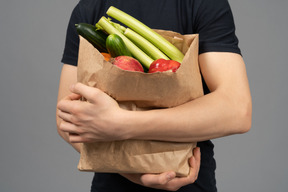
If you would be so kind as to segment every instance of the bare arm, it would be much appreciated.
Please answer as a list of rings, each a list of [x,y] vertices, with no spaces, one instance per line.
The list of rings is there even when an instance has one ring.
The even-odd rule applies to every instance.
[[[120,108],[115,100],[100,90],[78,83],[68,89],[71,83],[76,83],[76,69],[70,66],[68,71],[64,67],[60,83],[58,108],[58,116],[64,121],[58,120],[58,129],[61,136],[79,151],[78,143],[127,139],[131,138],[138,139],[152,139],[184,142],[182,141],[200,141],[224,136],[234,134],[247,132],[250,128],[251,122],[251,99],[247,77],[244,63],[242,59],[239,55],[230,53],[206,53],[199,56],[201,70],[206,83],[211,91],[211,93],[180,106],[174,108],[145,111],[127,111]],[[136,183],[146,186],[165,189],[176,189],[182,186],[195,181],[195,176],[197,177],[200,164],[200,160],[196,157],[196,167],[191,166],[190,177],[178,179],[175,175],[168,172],[158,175],[149,174],[137,175],[124,174],[123,176]],[[84,96],[89,102],[78,101],[79,96]],[[70,91],[74,94],[65,97]],[[198,157],[200,152],[198,149]]]
[[[76,94],[82,95],[90,102],[68,101],[61,102],[57,107],[61,110],[60,117],[67,120],[70,124],[62,127],[61,130],[65,132],[75,133],[79,135],[78,137],[73,137],[73,142],[86,142],[130,139],[165,140],[169,141],[190,142],[201,141],[225,136],[233,134],[244,133],[250,129],[252,108],[250,92],[244,61],[240,55],[232,53],[227,53],[212,52],[199,55],[200,68],[206,83],[209,88],[211,93],[196,99],[183,105],[172,108],[146,111],[128,111],[121,109],[113,99],[98,89],[89,87],[78,83],[70,89]]]
[[[131,122],[129,131],[128,138],[141,139],[154,139],[176,141],[201,141],[225,136],[233,134],[244,133],[250,129],[252,108],[250,92],[244,61],[240,55],[231,53],[211,53],[200,54],[199,60],[202,73],[206,83],[209,88],[211,93],[180,106],[168,109],[131,113],[131,118],[125,122]],[[133,129],[133,127],[143,126],[139,129]]]
[[[69,89],[69,87],[77,82],[77,67],[76,67],[69,65],[63,65],[60,79],[59,86],[57,103],[61,100],[69,96],[71,93]],[[56,113],[57,130],[59,134],[66,142],[67,142],[73,146],[79,153],[80,151],[80,144],[78,143],[71,143],[69,140],[69,133],[63,131],[59,129],[61,122],[63,122],[63,120],[59,118],[58,114],[59,110],[57,108]]]

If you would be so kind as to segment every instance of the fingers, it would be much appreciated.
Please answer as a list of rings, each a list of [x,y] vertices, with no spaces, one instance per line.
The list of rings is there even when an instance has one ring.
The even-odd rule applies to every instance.
[[[67,95],[67,100],[77,100],[81,99],[82,96],[78,94],[72,93],[68,96]]]
[[[199,169],[198,169],[195,157],[194,156],[189,159],[189,163],[191,167],[190,169],[189,176],[187,178],[188,182],[193,183],[197,180],[198,176],[198,173]]]
[[[193,150],[193,156],[189,159],[190,169],[189,175],[186,177],[177,177],[173,179],[167,183],[166,187],[171,190],[176,190],[183,186],[194,183],[197,180],[199,171],[200,169],[200,164],[201,156],[200,149],[201,148],[197,147]]]
[[[193,157],[195,158],[190,157],[192,158],[190,158],[191,162],[189,161],[190,166],[193,168],[198,168],[198,165],[200,165],[201,158],[201,154],[200,149],[201,148],[197,147],[193,149]]]
[[[81,95],[85,98],[90,102],[93,103],[93,98],[97,97],[98,94],[102,92],[98,89],[97,88],[88,86],[81,83],[77,83],[73,85],[71,85],[70,90],[72,92],[75,94]]]
[[[82,139],[84,138],[82,137],[81,136],[77,134],[69,133],[69,141],[72,143],[82,143],[86,140]]]
[[[163,186],[176,177],[176,176],[175,172],[163,172],[165,173],[157,174],[145,174],[140,178],[142,183],[146,186],[152,187]]]
[[[196,147],[193,151],[193,155],[195,158],[196,162],[196,166],[200,169],[201,156],[201,152],[199,147]]]
[[[71,114],[67,112],[68,110],[67,111],[66,107],[62,106],[64,107],[60,106],[60,109],[58,108],[59,109],[57,114],[58,116],[58,117],[67,122],[72,122],[73,120],[73,118]],[[66,109],[66,111],[64,110]]]
[[[197,172],[196,176],[195,181],[198,179],[198,175],[200,170],[201,160],[201,154],[200,147],[196,147],[194,150],[194,154],[196,162]]]
[[[64,121],[62,121],[59,126],[59,129],[64,132],[68,133],[68,138],[70,143],[78,143],[89,142],[89,139],[85,137],[85,132],[79,127],[71,123]]]
[[[57,105],[57,110],[58,108],[57,114],[60,118],[64,120],[69,122],[76,123],[76,125],[81,115],[82,115],[86,112],[91,105],[91,103],[78,100],[72,100],[64,99],[60,101],[59,101]],[[75,97],[71,95],[71,97],[78,98],[80,97]]]
[[[64,112],[68,112],[67,113],[71,112],[74,107],[74,103],[78,102],[81,97],[80,95],[72,93],[73,94],[71,94],[58,102],[57,107],[60,110]],[[71,102],[74,102],[72,106]]]
[[[132,174],[130,175],[128,174],[122,175],[131,181],[142,185],[148,187],[154,188],[171,191],[175,191],[184,186],[189,184],[194,183],[197,178],[199,170],[200,164],[200,150],[201,149],[197,148],[194,153],[195,153],[195,158],[194,156],[189,159],[189,162],[191,167],[189,175],[186,177],[176,177],[176,176],[175,172],[166,172],[159,174],[146,174],[140,175]]]
[[[139,177],[141,178],[135,179],[135,177],[137,178],[135,175],[131,176],[127,176],[125,177],[134,182],[145,186],[154,188],[167,190],[171,191],[175,191],[182,187],[183,186],[194,183],[197,179],[200,167],[201,156],[200,149],[201,148],[197,147],[193,150],[193,156],[189,159],[190,169],[189,175],[186,177],[176,177],[176,176],[175,172],[167,172],[160,174],[144,174]]]
[[[62,120],[59,126],[59,128],[61,131],[73,134],[81,134],[81,131],[80,130],[76,125],[69,122],[63,120],[63,122]]]
[[[189,163],[191,168],[190,167],[190,172],[188,178],[190,178],[190,179],[193,183],[197,180],[199,171],[200,170],[201,156],[200,149],[201,148],[197,147],[193,149],[193,156],[189,159]]]

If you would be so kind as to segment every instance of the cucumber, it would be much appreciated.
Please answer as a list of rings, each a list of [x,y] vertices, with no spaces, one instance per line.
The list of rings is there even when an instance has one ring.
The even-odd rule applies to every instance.
[[[100,30],[96,30],[96,27],[93,25],[86,23],[78,23],[80,24],[75,24],[76,30],[78,34],[84,38],[89,42],[100,52],[108,52],[106,48],[106,40],[108,36],[109,35]]]
[[[111,34],[107,37],[106,42],[106,47],[111,56],[111,57],[124,56],[131,56],[132,58],[132,55],[128,48],[126,47],[125,43],[121,37],[119,35],[115,34]]]

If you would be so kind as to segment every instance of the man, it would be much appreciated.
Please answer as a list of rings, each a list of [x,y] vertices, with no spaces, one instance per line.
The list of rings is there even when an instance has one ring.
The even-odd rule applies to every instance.
[[[250,128],[252,109],[251,98],[245,65],[238,46],[232,14],[227,0],[177,1],[166,0],[124,1],[97,1],[81,0],[73,11],[68,29],[65,49],[62,61],[64,63],[60,79],[57,116],[57,123],[59,134],[79,152],[79,143],[85,142],[106,141],[129,139],[154,140],[185,142],[197,142],[201,150],[201,167],[199,172],[200,160],[200,152],[199,148],[194,149],[195,156],[190,159],[191,170],[189,177],[177,178],[173,172],[168,172],[157,175],[149,174],[125,174],[121,176],[113,174],[95,174],[92,186],[92,191],[105,191],[110,183],[114,185],[113,190],[118,191],[140,190],[147,191],[153,188],[157,189],[187,191],[217,191],[214,172],[216,167],[213,156],[213,145],[211,139],[247,132]],[[120,108],[115,100],[100,90],[77,83],[77,58],[78,48],[77,35],[73,29],[74,23],[87,22],[95,24],[111,4],[135,16],[152,28],[158,28],[177,31],[184,34],[199,33],[200,39],[199,46],[199,64],[204,83],[204,89],[205,95],[182,105],[173,108],[148,111],[127,111]],[[85,97],[89,102],[78,101],[81,96]],[[146,187],[142,188],[131,183],[136,183]],[[146,7],[152,4],[156,9]],[[128,185],[124,186],[123,182]]]

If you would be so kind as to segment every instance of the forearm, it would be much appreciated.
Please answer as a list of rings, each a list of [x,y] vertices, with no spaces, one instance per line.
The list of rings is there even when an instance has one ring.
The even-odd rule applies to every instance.
[[[120,108],[116,101],[99,89],[90,87],[79,83],[71,87],[69,91],[61,92],[60,96],[72,92],[72,95],[58,103],[59,114],[60,118],[70,123],[60,125],[61,130],[67,133],[73,133],[73,135],[68,135],[70,142],[74,143],[117,140],[130,139],[157,140],[175,141],[182,142],[195,142],[246,132],[250,129],[252,108],[250,91],[244,63],[242,57],[236,54],[228,53],[206,53],[199,56],[202,75],[211,93],[198,98],[185,104],[172,108],[142,111],[128,111]],[[78,96],[82,96],[86,98],[88,102],[78,102]],[[77,94],[77,98],[73,97]]]
[[[251,125],[252,107],[251,96],[244,61],[240,55],[231,53],[222,53],[212,52],[199,55],[199,60],[201,71],[204,79],[211,93],[198,98],[192,101],[177,107],[173,108],[141,112],[129,112],[131,113],[126,123],[127,138],[138,139],[148,139],[163,140],[185,142],[196,142],[225,136],[240,133],[244,133],[249,130]]]
[[[168,140],[168,141],[189,142],[196,142],[216,138],[239,133],[243,133],[249,130],[251,122],[251,104],[249,99],[240,99],[236,102],[230,95],[220,91],[216,91],[214,92],[177,107],[173,108],[156,110],[141,112],[131,112],[128,122],[131,122],[127,126],[128,131],[127,136],[131,139]]]
[[[62,69],[61,76],[59,84],[59,89],[57,103],[71,93],[69,90],[69,86],[72,84],[77,82],[77,67],[70,65],[64,64]],[[71,143],[69,140],[69,134],[60,130],[60,125],[63,120],[59,118],[58,114],[60,110],[56,109],[56,121],[58,134],[68,143],[77,151],[80,152],[80,150],[81,144],[77,143]]]

